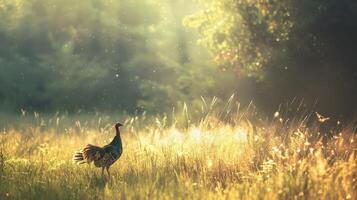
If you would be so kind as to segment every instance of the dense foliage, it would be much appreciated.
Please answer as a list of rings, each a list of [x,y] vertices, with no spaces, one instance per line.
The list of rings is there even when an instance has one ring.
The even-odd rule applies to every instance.
[[[274,55],[276,49],[280,47],[281,42],[289,40],[289,33],[293,25],[290,16],[290,7],[291,1],[259,0],[255,0],[251,1],[247,0],[218,0],[214,1],[205,1],[205,8],[187,19],[186,23],[190,26],[198,28],[202,36],[201,43],[212,51],[215,56],[215,61],[224,67],[232,66],[237,70],[241,70],[245,75],[257,77],[261,77],[262,73],[262,69],[265,65]]]
[[[187,33],[183,28],[181,20],[184,13],[176,8],[184,5],[169,1],[144,0],[136,1],[116,1],[86,0],[72,1],[54,0],[50,1],[42,0],[0,0],[0,7],[0,104],[3,109],[12,110],[28,109],[43,110],[51,110],[106,109],[134,111],[143,109],[151,111],[169,109],[179,100],[188,100],[198,98],[206,93],[212,82],[213,67],[205,59],[203,50],[196,50],[194,37]]]
[[[352,0],[305,0],[301,1],[293,0],[280,1],[274,0],[202,0],[201,3],[204,7],[193,15],[186,18],[186,25],[197,28],[201,36],[201,44],[210,50],[216,62],[222,69],[232,71],[236,74],[257,78],[264,81],[257,85],[255,100],[259,101],[262,99],[265,108],[272,106],[273,102],[280,102],[295,97],[304,97],[307,104],[313,104],[317,102],[318,109],[336,115],[343,113],[353,113],[357,108],[354,104],[357,100],[357,73],[356,69],[357,63],[354,55],[357,50],[356,40],[357,30],[357,2]]]
[[[143,110],[155,112],[167,111],[184,101],[196,105],[201,96],[215,96],[225,98],[235,92],[243,103],[254,100],[259,107],[264,108],[271,113],[282,103],[296,97],[305,99],[306,103],[312,105],[318,102],[317,109],[336,116],[341,113],[350,114],[357,109],[357,77],[355,53],[357,49],[356,41],[357,29],[357,3],[353,0],[305,0],[301,1],[293,0],[280,1],[274,0],[200,0],[198,6],[190,0],[177,1],[163,0],[122,0],[118,1],[102,0],[79,0],[74,2],[66,0],[0,0],[0,106],[2,110],[18,111],[22,108],[28,110],[52,111],[63,110],[76,111],[80,109],[105,111],[109,110],[134,112]],[[184,24],[198,29],[186,28]],[[196,46],[197,39],[202,45]],[[206,49],[213,55],[211,59]]]
[[[293,0],[280,1],[274,0],[202,0],[204,7],[195,14],[186,18],[187,25],[198,29],[201,35],[200,42],[211,50],[214,56],[214,60],[223,67],[232,67],[242,73],[249,76],[261,77],[266,67],[272,67],[268,65],[280,64],[289,60],[293,64],[298,61],[303,63],[302,58],[308,57],[314,61],[318,59],[332,60],[333,58],[326,56],[333,50],[334,55],[329,56],[337,57],[340,53],[335,51],[340,48],[343,53],[350,53],[356,48],[350,42],[355,42],[353,38],[357,31],[357,27],[352,19],[356,19],[357,3],[351,0],[336,1],[332,0],[297,1]]]

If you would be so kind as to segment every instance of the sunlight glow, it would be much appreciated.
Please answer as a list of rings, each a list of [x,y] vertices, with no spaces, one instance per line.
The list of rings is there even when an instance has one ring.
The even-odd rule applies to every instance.
[[[198,128],[195,128],[191,130],[191,134],[192,136],[196,141],[197,142],[200,140],[202,133]]]
[[[184,142],[183,141],[183,136],[181,132],[176,129],[174,129],[174,128],[170,130],[170,135],[173,141],[180,143]]]
[[[234,136],[236,140],[243,142],[247,142],[247,131],[244,129],[240,127],[238,127],[235,131],[234,129],[235,134]]]

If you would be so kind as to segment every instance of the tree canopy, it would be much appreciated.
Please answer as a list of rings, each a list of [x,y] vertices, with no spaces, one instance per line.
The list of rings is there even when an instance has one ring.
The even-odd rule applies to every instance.
[[[221,69],[230,71],[242,77],[250,77],[261,82],[254,85],[255,101],[261,101],[265,108],[273,107],[274,102],[283,102],[295,97],[304,98],[309,105],[318,102],[319,109],[332,113],[350,113],[357,109],[354,105],[357,100],[357,62],[354,55],[357,50],[356,40],[357,30],[357,2],[352,0],[286,0],[282,1],[276,0],[201,0],[202,9],[185,19],[186,25],[197,29],[200,34],[199,42],[211,52],[212,58]]]
[[[350,52],[353,45],[344,42],[354,38],[353,36],[356,32],[356,26],[354,20],[356,20],[357,3],[352,0],[344,0],[340,1],[328,0],[305,0],[301,1],[293,0],[201,0],[203,8],[194,14],[186,18],[186,24],[197,29],[201,35],[200,43],[211,51],[216,62],[223,67],[229,67],[237,72],[251,77],[262,78],[267,67],[274,65],[278,65],[287,60],[300,61],[306,57],[314,59],[330,59],[326,56],[332,48],[341,49],[343,53]],[[340,42],[340,45],[333,46],[335,42],[334,39]],[[346,37],[345,39],[341,38],[343,33]],[[349,48],[344,48],[345,44]]]
[[[12,110],[18,110],[22,108],[38,110],[52,110],[63,109],[68,110],[89,109],[110,109],[133,112],[139,110],[157,111],[166,108],[171,109],[179,101],[189,101],[205,94],[212,80],[213,68],[211,64],[205,61],[203,49],[199,50],[195,43],[195,37],[185,31],[181,21],[185,13],[181,10],[175,10],[178,6],[182,7],[184,2],[180,3],[162,0],[117,1],[87,0],[70,1],[66,0],[0,0],[0,7],[0,104],[3,109]]]
[[[187,25],[198,29],[202,36],[199,42],[210,49],[214,56],[215,62],[223,67],[232,67],[239,73],[252,77],[261,78],[262,70],[269,60],[274,56],[274,52],[281,47],[283,42],[289,40],[289,34],[292,28],[293,24],[290,18],[291,7],[291,1],[261,0],[209,0],[204,2],[204,8],[195,14],[186,19]]]
[[[0,0],[0,110],[18,111],[22,108],[43,111],[70,110],[104,110],[128,112],[147,111],[155,113],[170,110],[183,102],[188,102],[192,105],[199,105],[201,98],[217,96],[223,100],[237,92],[240,101],[247,102],[253,101],[259,106],[273,112],[279,104],[295,97],[304,98],[308,104],[313,104],[318,100],[321,109],[335,113],[349,113],[357,108],[352,106],[357,100],[357,62],[354,55],[357,50],[356,40],[357,30],[357,3],[353,0],[203,0],[196,2],[189,0],[176,1],[166,0],[79,0],[75,1],[63,0]],[[332,90],[335,96],[331,97]]]

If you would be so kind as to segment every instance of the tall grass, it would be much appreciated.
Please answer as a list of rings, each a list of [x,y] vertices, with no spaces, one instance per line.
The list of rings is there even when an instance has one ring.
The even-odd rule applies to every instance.
[[[108,143],[114,135],[113,122],[117,121],[120,116],[106,116],[102,114],[74,116],[58,114],[44,117],[37,113],[23,113],[5,124],[0,135],[0,199],[357,199],[357,166],[356,162],[357,138],[354,132],[355,127],[349,126],[327,129],[323,128],[324,124],[314,119],[312,112],[302,111],[298,105],[294,111],[296,114],[291,117],[281,109],[270,118],[264,119],[259,118],[252,104],[244,108],[234,101],[233,95],[227,102],[220,102],[216,99],[210,100],[202,99],[202,105],[199,111],[191,111],[187,105],[173,114],[161,116],[148,116],[144,114],[139,116],[119,118],[126,122],[122,132],[124,147],[123,156],[111,168],[111,177],[109,181],[102,180],[100,169],[87,165],[76,165],[71,160],[73,153],[88,143],[102,145]]]

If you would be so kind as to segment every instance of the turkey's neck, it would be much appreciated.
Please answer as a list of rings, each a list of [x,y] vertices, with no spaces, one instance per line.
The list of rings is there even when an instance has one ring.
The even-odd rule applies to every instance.
[[[115,127],[116,131],[116,136],[120,138],[120,132],[119,127]]]
[[[111,143],[112,144],[120,147],[121,149],[121,142],[122,144],[121,139],[119,127],[115,127],[116,131],[116,135]]]

